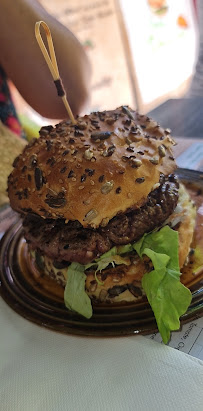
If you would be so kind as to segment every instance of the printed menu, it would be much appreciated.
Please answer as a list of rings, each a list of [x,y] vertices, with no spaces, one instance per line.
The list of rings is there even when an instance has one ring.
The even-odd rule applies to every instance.
[[[167,345],[177,350],[181,351],[199,359],[203,361],[203,318],[198,318],[193,321],[183,325],[181,331],[175,332],[172,333],[170,342]],[[147,338],[162,343],[161,337],[159,333],[153,333],[155,334],[148,335]]]

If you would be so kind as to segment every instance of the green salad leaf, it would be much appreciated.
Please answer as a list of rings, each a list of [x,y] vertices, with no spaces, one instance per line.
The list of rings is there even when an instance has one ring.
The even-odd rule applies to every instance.
[[[122,257],[116,254],[116,247],[114,247],[104,254],[98,259],[91,263],[84,265],[77,263],[73,262],[68,268],[67,280],[64,295],[64,301],[67,308],[80,314],[87,318],[91,318],[92,314],[92,310],[91,299],[87,294],[85,290],[85,285],[86,277],[85,272],[88,268],[95,267],[95,276],[96,280],[100,283],[96,276],[96,272],[104,270],[108,265],[112,264],[113,266],[122,264],[129,265],[131,260]]]
[[[92,315],[92,308],[91,301],[89,297],[85,291],[85,280],[86,282],[85,267],[78,263],[72,263],[68,268],[68,272],[67,281],[64,294],[64,301],[67,308],[76,312],[80,314],[89,319]]]
[[[115,265],[119,265],[123,264],[126,265],[130,265],[130,260],[126,258],[124,258],[119,255],[114,255],[116,256],[110,256],[100,260],[100,261],[97,262],[97,268],[96,272],[100,271],[100,272],[106,268],[111,264],[112,264],[113,268]]]
[[[142,285],[155,316],[159,331],[162,337],[164,343],[167,343],[170,337],[170,332],[180,328],[180,316],[184,314],[191,302],[192,297],[190,290],[185,287],[180,281],[180,275],[178,253],[178,233],[170,228],[169,226],[165,226],[159,231],[144,235],[138,242],[133,245],[139,256],[147,255],[151,260],[154,266],[154,270],[144,275],[142,281]]]
[[[115,245],[114,247],[102,255],[97,259],[95,259],[95,261],[86,265],[85,266],[85,270],[91,268],[91,267],[95,267],[95,277],[96,281],[100,284],[104,284],[100,281],[99,281],[96,275],[98,271],[100,272],[106,268],[111,264],[112,266],[124,264],[125,265],[130,265],[130,261],[128,258],[124,258],[119,255],[118,252],[117,248]]]
[[[196,274],[201,271],[202,271],[203,267],[203,256],[202,249],[198,246],[197,245],[194,251],[194,259],[193,270],[194,274]]]

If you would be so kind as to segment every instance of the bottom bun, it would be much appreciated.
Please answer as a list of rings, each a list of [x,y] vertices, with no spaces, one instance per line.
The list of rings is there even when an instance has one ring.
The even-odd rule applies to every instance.
[[[142,261],[136,254],[129,256],[129,265],[120,265],[108,268],[97,273],[95,278],[95,271],[89,270],[86,271],[86,292],[91,299],[96,303],[111,303],[132,302],[141,299],[144,294],[141,284],[142,278],[145,273],[150,272],[153,268],[151,261],[145,256]],[[179,264],[181,269],[187,262],[187,257],[189,253],[194,231],[196,214],[196,209],[194,204],[191,200],[184,186],[180,184],[178,205],[172,214],[165,223],[179,232]],[[56,293],[58,297],[60,293],[62,298],[68,274],[68,266],[64,267],[63,263],[55,263],[48,257],[39,255],[37,252],[30,251],[29,255],[31,263],[38,269],[33,271],[33,275],[35,276],[35,280],[39,281],[42,287],[45,282],[50,281],[56,284]],[[43,288],[49,288],[45,286]],[[51,287],[53,293],[53,287]]]

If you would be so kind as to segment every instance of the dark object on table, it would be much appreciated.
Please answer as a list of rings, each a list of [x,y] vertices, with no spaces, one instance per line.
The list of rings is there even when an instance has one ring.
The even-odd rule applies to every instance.
[[[203,138],[203,97],[193,97],[195,98],[170,99],[165,102],[151,111],[146,114],[151,117],[162,125],[162,127],[169,128],[171,129],[172,135],[176,136],[189,137]]]

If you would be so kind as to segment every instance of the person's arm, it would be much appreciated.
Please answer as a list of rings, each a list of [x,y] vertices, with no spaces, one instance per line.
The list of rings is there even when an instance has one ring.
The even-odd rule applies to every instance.
[[[1,0],[0,13],[0,63],[7,74],[28,104],[44,117],[56,119],[67,118],[67,113],[60,98],[57,96],[57,92],[51,74],[42,54],[35,37],[35,23],[40,20],[44,20],[48,25],[51,31],[60,75],[62,79],[64,87],[66,91],[68,100],[74,115],[80,113],[84,108],[88,100],[89,95],[90,77],[90,66],[89,61],[80,43],[70,31],[56,20],[53,16],[49,15],[39,3],[35,0]],[[43,27],[40,32],[43,36]]]

